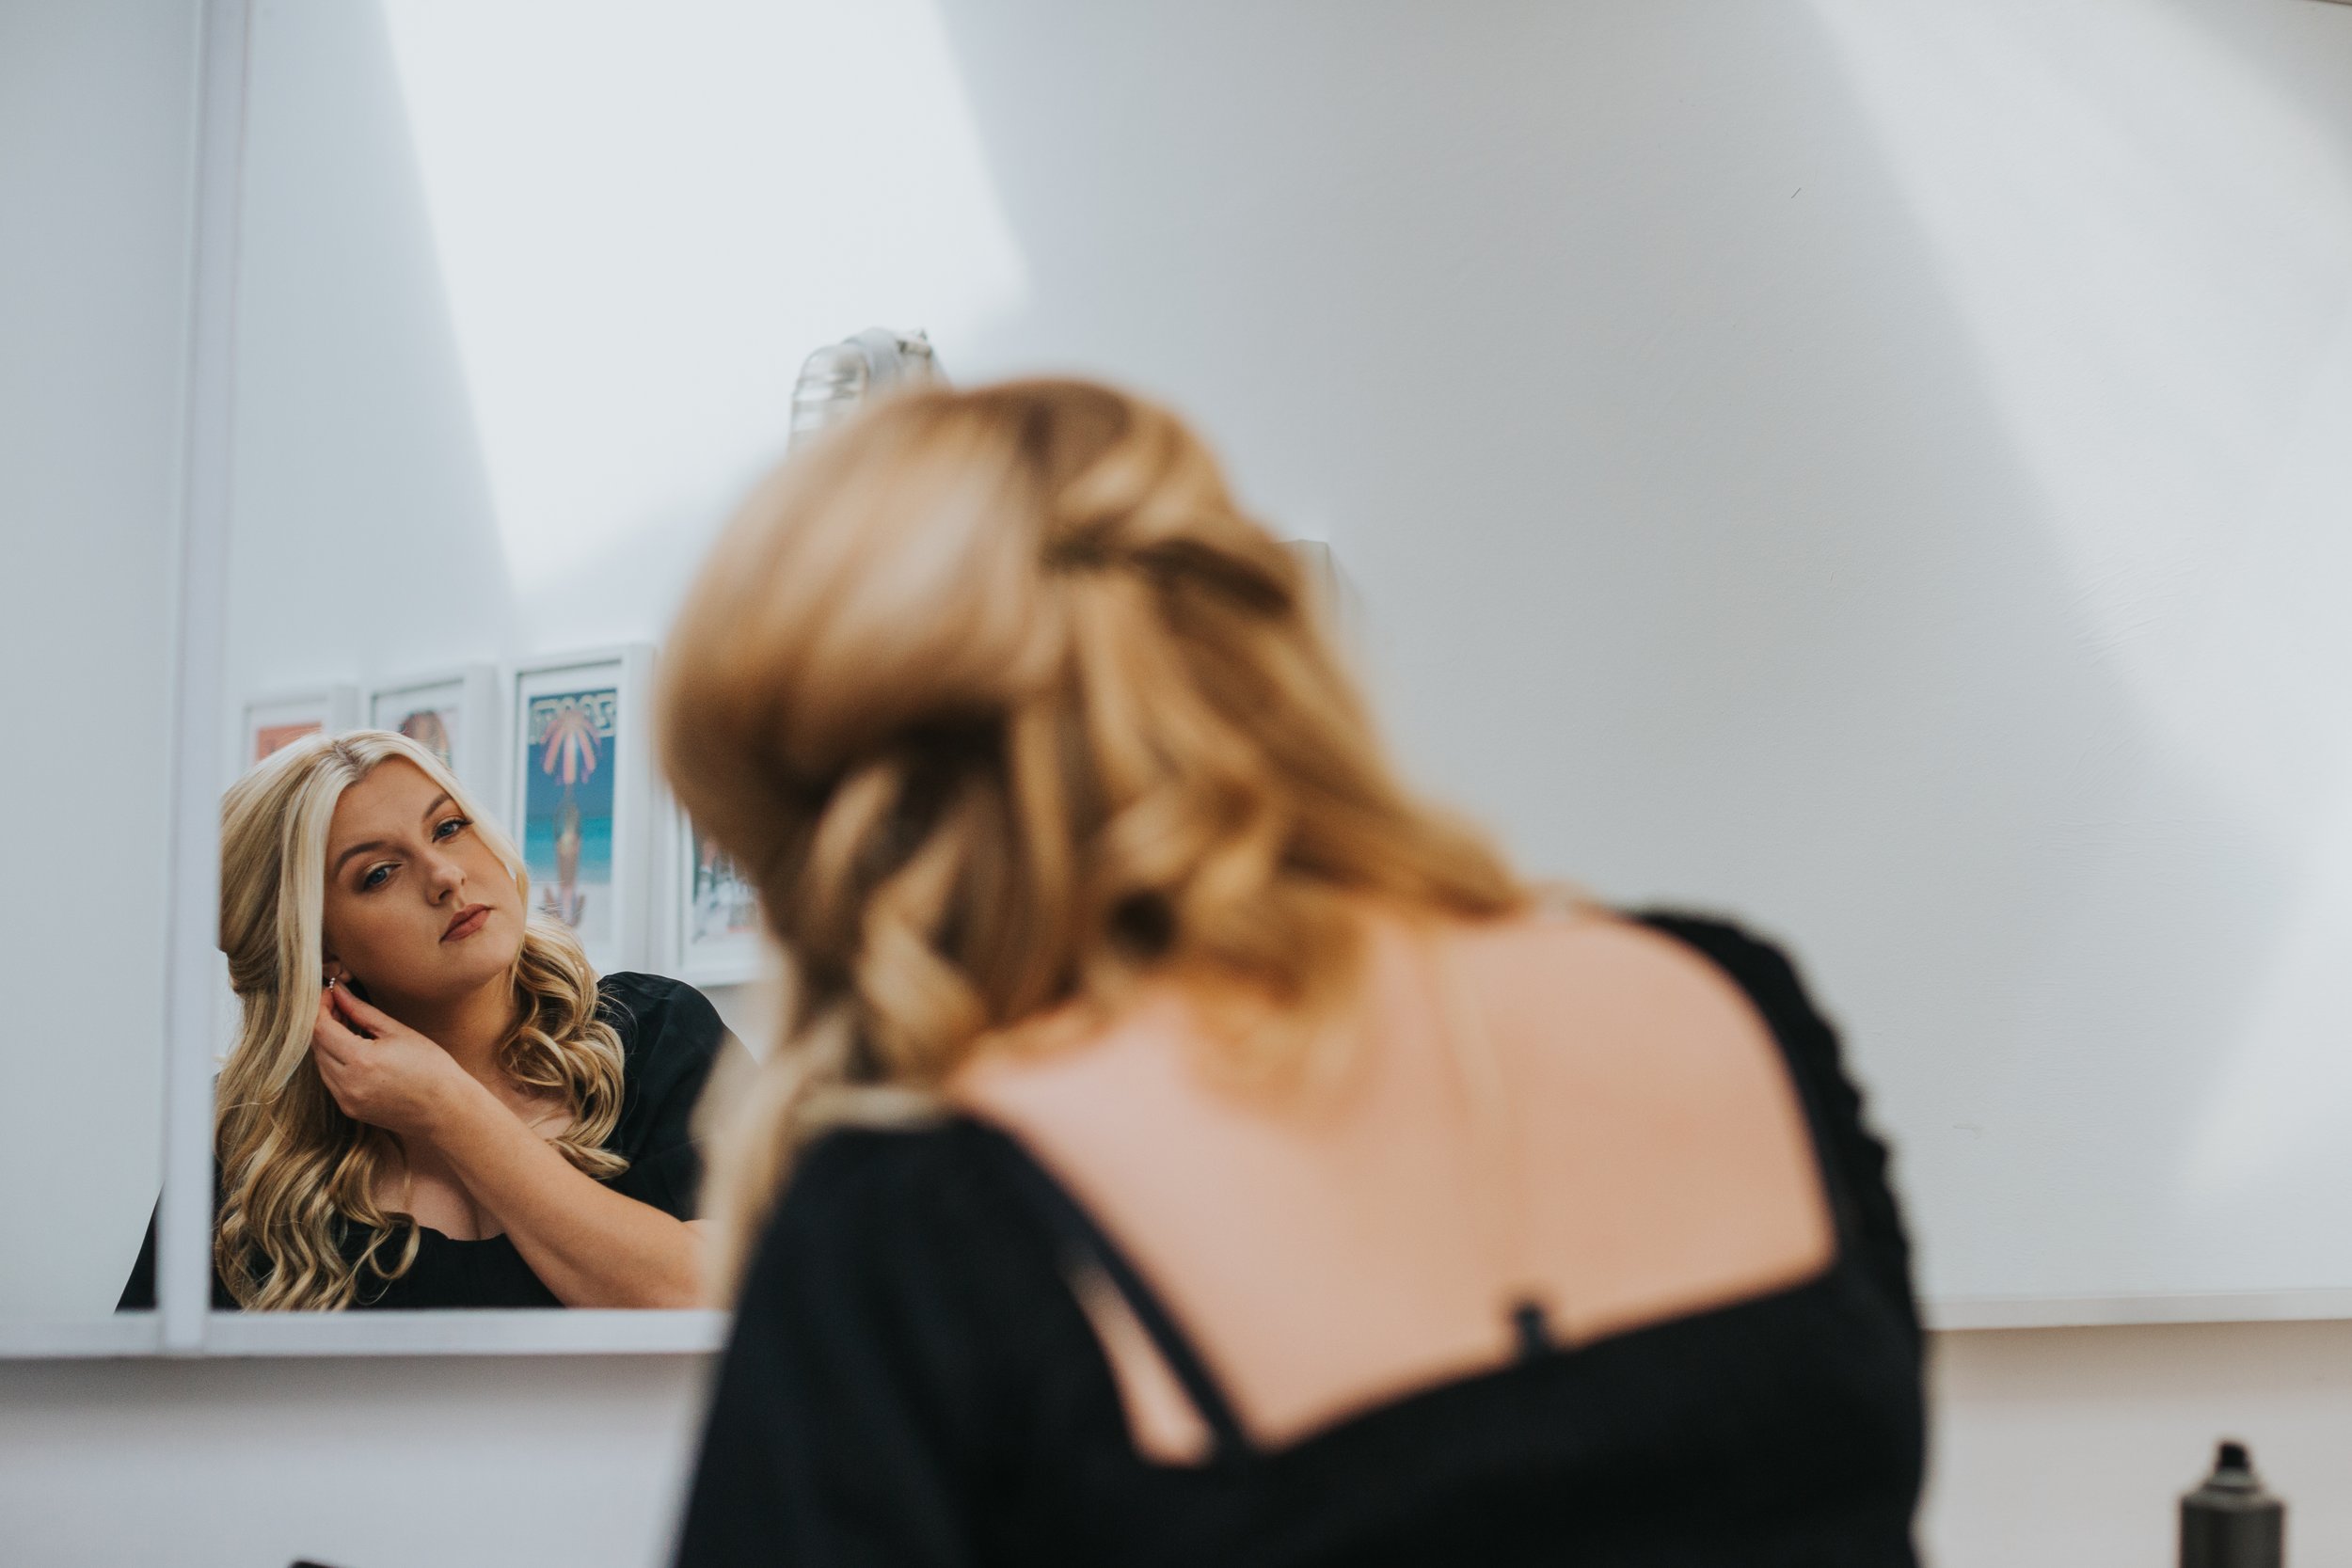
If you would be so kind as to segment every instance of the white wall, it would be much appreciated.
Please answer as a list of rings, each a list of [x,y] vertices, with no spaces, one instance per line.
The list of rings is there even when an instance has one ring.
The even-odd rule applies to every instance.
[[[1165,394],[1205,423],[1270,518],[1327,532],[1359,593],[1379,696],[1412,770],[1499,828],[1525,864],[1624,899],[1728,908],[1788,938],[1838,1016],[1902,1156],[1931,1292],[1947,1298],[2352,1288],[2352,1230],[2312,1221],[2352,1183],[2352,1059],[2339,1046],[2352,1028],[2352,624],[2339,599],[2351,572],[2352,12],[2302,0],[1588,0],[1587,4],[1072,5],[942,6],[1026,288],[951,365],[1097,370]]]
[[[701,1366],[696,1360],[488,1360],[0,1365],[0,1536],[11,1563],[272,1564],[304,1552],[355,1568],[546,1560],[596,1568],[651,1562],[665,1532]],[[2352,1463],[2352,1323],[1950,1335],[1939,1339],[1934,1492],[1926,1536],[1945,1564],[2111,1568],[2164,1560],[2173,1492],[2193,1479],[2215,1435],[2244,1434],[2296,1505],[2295,1560],[2308,1562],[2352,1556],[2352,1492],[2340,1484]],[[1931,537],[1931,524],[2014,481],[1986,413],[1959,372],[1966,333],[1939,317],[1920,251],[1879,226],[1893,198],[1883,186],[1832,225],[1831,237],[1856,246],[1828,276],[1832,283],[1902,293],[1867,332],[1851,326],[1807,347],[1803,302],[1676,287],[1677,273],[1657,278],[1661,300],[1729,343],[1777,322],[1793,406],[1740,401],[1698,369],[1678,386],[1643,357],[1639,322],[1617,325],[1628,380],[1611,395],[1581,405],[1609,433],[1597,439],[1556,424],[1531,425],[1508,408],[1483,410],[1494,427],[1445,411],[1438,439],[1463,454],[1459,485],[1432,483],[1403,498],[1424,517],[1479,516],[1492,503],[1492,477],[1518,464],[1555,481],[1598,466],[1630,506],[1689,505],[1692,486],[1714,483],[1761,507],[1802,511],[1809,476],[1851,469],[1843,483],[1883,496],[1890,522],[1883,540],[1860,531],[1841,543],[1898,562]],[[72,291],[51,279],[40,300],[87,296],[74,331],[49,331],[46,315],[23,309],[13,285],[0,293],[7,354],[0,354],[8,441],[29,428],[43,432],[39,447],[7,447],[8,548],[23,548],[19,474],[72,496],[108,495],[120,483],[132,499],[74,516],[124,515],[140,526],[105,536],[117,560],[132,563],[163,548],[172,420],[158,412],[122,421],[177,371],[177,334],[152,326],[147,312],[179,297],[174,281],[99,261],[119,247],[92,245],[76,251]],[[19,32],[0,31],[7,93],[0,96],[0,168],[56,192],[51,211],[96,213],[118,201],[150,223],[181,190],[154,171],[185,158],[185,68],[193,59],[192,5],[94,8],[85,4],[69,8],[97,33],[42,33],[88,40],[45,57],[40,92],[18,91]],[[1473,258],[1449,249],[1443,230],[1410,268],[1381,245],[1358,257],[1267,255],[1263,245],[1219,254],[1251,230],[1252,211],[1237,198],[1193,191],[1185,213],[1216,218],[1202,240],[1195,225],[1066,230],[1064,253],[1032,245],[1021,255],[1031,299],[1061,301],[1061,314],[1035,313],[1028,325],[1057,334],[1035,352],[1083,363],[1120,362],[1145,352],[1130,324],[1139,312],[1182,313],[1185,277],[1202,274],[1201,290],[1222,289],[1220,267],[1308,270],[1344,303],[1379,286],[1441,297]],[[1825,70],[1830,43],[1791,8],[1658,8],[1595,11],[1619,29],[1681,25],[1719,38],[1692,55],[1685,79],[1565,80],[1560,92],[1618,143],[1687,171],[1707,168],[1718,149],[1677,126],[1675,106],[1737,88],[1740,73],[1792,57]],[[1251,360],[1211,363],[1162,347],[1129,372],[1220,410],[1216,428],[1269,511],[1322,524],[1350,559],[1348,495],[1323,496],[1276,472],[1276,449],[1293,381]],[[1472,312],[1451,323],[1437,309],[1413,318],[1408,355],[1350,360],[1361,346],[1333,335],[1325,317],[1257,321],[1258,338],[1339,359],[1336,378],[1375,386],[1501,361],[1575,370],[1581,344],[1518,341],[1506,320]],[[2323,6],[2205,0],[2168,7],[2150,3],[2146,17],[2188,18],[2233,50],[2260,55],[2294,100],[2320,119],[2342,112],[2326,95],[2341,58],[2304,40],[2303,30],[2352,21],[2352,13]],[[980,38],[961,8],[949,9],[959,55],[975,82],[996,81],[993,155],[1001,166],[1076,111],[1044,103],[1025,120],[1016,114],[1024,55],[1006,57],[1017,32]],[[1391,208],[1378,178],[1334,185],[1313,161],[1286,174],[1286,192],[1262,195],[1263,214],[1279,214],[1295,200],[1375,221]],[[1875,166],[1870,144],[1835,132],[1805,107],[1782,105],[1762,117],[1757,137],[1792,136],[1824,166],[1862,177]],[[1688,457],[1630,477],[1609,466],[1625,437],[1613,410],[1626,400],[1652,416],[1670,415]],[[1701,824],[1680,879],[1700,879],[1719,853],[1722,885],[1736,891],[1772,871],[1756,861],[1771,852],[1727,827]],[[94,797],[79,784],[70,795],[39,802],[59,828],[105,840],[136,825],[133,803]],[[1710,227],[1724,208],[1661,197],[1637,209],[1654,239],[1698,248],[1727,242]],[[1378,455],[1378,446],[1345,408],[1305,431],[1317,470],[1344,476],[1349,453]],[[1157,290],[1142,297],[1087,284],[1082,261],[1149,259],[1157,252],[1173,259]],[[338,487],[367,507],[383,486],[422,485],[392,451],[358,484],[326,473],[306,480],[322,508],[333,505]],[[104,396],[69,405],[19,394],[18,387],[67,386],[94,356],[120,356]],[[47,578],[46,597],[83,608],[68,624],[95,619],[113,641],[141,636],[138,613],[115,614],[103,596],[72,596]],[[968,374],[1011,356],[1019,307],[1002,307],[993,349],[978,341],[982,312],[976,306],[968,325],[977,346],[955,369]],[[1992,582],[1979,628],[1988,641],[2050,627],[1999,597]],[[112,699],[123,679],[161,686],[162,644],[151,643],[127,676],[66,689],[84,703]],[[1447,664],[1401,673],[1407,733],[1427,736],[1429,696],[1410,697],[1415,682],[1435,692]],[[1570,775],[1587,819],[1603,816],[1614,799],[1600,758]],[[1280,61],[1284,81],[1308,79],[1319,48],[1369,45],[1294,37]],[[1363,563],[1395,550],[1369,585],[1376,600],[1379,575],[1417,559],[1405,538],[1380,544],[1367,534],[1353,541]],[[1605,886],[1629,879],[1605,832],[1579,828]],[[43,11],[0,6],[0,27],[65,28],[63,2]],[[1509,162],[1494,169],[1456,168],[1454,177],[1508,196],[1523,177]],[[1723,616],[1763,617],[1767,608],[1746,602],[1730,569],[1752,556],[1733,556],[1718,604]],[[1162,212],[1177,211],[1171,170],[1154,170],[1126,211],[1134,214],[1157,191]],[[478,504],[445,469],[418,501],[454,507]],[[1424,768],[1457,771],[1475,799],[1485,767],[1421,755]],[[28,701],[27,663],[20,657],[0,673],[9,703]],[[1645,550],[1698,549],[1699,542],[1661,523]],[[1375,148],[1402,170],[1422,154],[1393,133]],[[1839,851],[1864,868],[1884,843],[1867,832]],[[1986,563],[1964,553],[1931,558],[1922,569],[1982,572]],[[1840,1002],[1851,994],[1851,959],[1831,965],[1826,990]],[[1655,582],[1661,560],[1640,553],[1623,562],[1634,583]],[[419,387],[429,385],[433,343],[405,345]],[[1802,934],[1811,928],[1810,911],[1768,905],[1773,919]],[[149,971],[128,958],[102,994],[114,996]],[[1830,657],[1791,634],[1797,646],[1773,643],[1766,652],[1804,660]],[[1381,135],[1377,122],[1331,120],[1330,137]],[[1923,866],[1897,859],[1882,869],[1898,893]],[[1288,112],[1313,122],[1332,107],[1302,94]],[[1798,414],[1803,412],[1847,421],[1807,439]],[[150,511],[136,474],[149,465],[165,500]],[[1645,183],[1629,175],[1594,189],[1636,198]],[[1198,134],[1218,135],[1222,103],[1202,104]],[[166,62],[147,27],[164,26],[180,59]],[[1936,764],[1930,739],[1912,736],[1914,766]],[[1016,214],[1043,196],[1008,189],[1007,207]],[[2076,17],[2107,12],[2073,0],[2049,11]],[[1994,768],[1984,787],[1997,795],[2019,782]],[[111,126],[106,139],[65,135],[72,126]],[[1091,8],[1069,32],[1111,25]],[[2083,739],[2094,771],[2104,744],[2095,731]],[[0,268],[29,264],[10,246],[0,248]],[[1917,401],[1878,408],[1892,388]],[[1988,1035],[2001,1021],[1968,1013],[1962,1013]],[[1474,103],[1455,103],[1457,119],[1491,112]],[[1833,580],[1835,557],[1806,555]],[[1580,221],[1575,210],[1554,214],[1564,232]],[[50,680],[59,661],[46,658],[35,668]],[[366,388],[321,387],[321,398]],[[1581,287],[1577,275],[1563,273],[1559,287]],[[46,489],[25,498],[48,509]],[[1091,202],[1097,186],[1074,187]],[[1736,731],[1737,707],[1722,713]],[[1662,35],[1641,34],[1663,51]],[[1945,653],[1964,663],[1965,646]],[[907,320],[894,309],[876,319]]]
[[[151,0],[22,0],[0,7],[0,732],[8,736],[0,784],[0,988],[10,1000],[0,1041],[0,1104],[8,1107],[0,1164],[0,1317],[73,1316],[110,1312],[139,1243],[159,1179],[163,950],[173,557],[191,220],[194,8]]]

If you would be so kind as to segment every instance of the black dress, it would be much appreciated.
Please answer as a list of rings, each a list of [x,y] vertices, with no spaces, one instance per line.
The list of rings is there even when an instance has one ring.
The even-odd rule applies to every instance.
[[[691,1115],[721,1053],[742,1051],[707,998],[683,982],[650,974],[618,972],[599,981],[599,1010],[619,1035],[625,1053],[622,1112],[604,1147],[628,1159],[628,1168],[607,1183],[612,1190],[682,1219],[693,1219],[703,1164],[691,1132]],[[363,1271],[356,1308],[558,1307],[563,1303],[536,1277],[509,1236],[463,1241],[421,1226],[419,1247],[412,1266],[396,1280],[381,1282]],[[152,1220],[117,1310],[151,1307],[154,1303],[155,1225]],[[215,1271],[212,1306],[230,1310],[237,1306]],[[354,1226],[344,1240],[345,1255],[357,1257],[368,1233]],[[402,1242],[396,1236],[377,1256],[396,1255]]]
[[[715,1391],[675,1560],[685,1568],[979,1565],[1626,1564],[1907,1564],[1924,1451],[1920,1336],[1883,1146],[1865,1129],[1834,1037],[1780,953],[1724,924],[1658,914],[1645,921],[1712,958],[1740,985],[1770,1023],[1801,1092],[1837,1224],[1838,1257],[1822,1275],[1788,1289],[1570,1348],[1532,1347],[1515,1363],[1386,1402],[1276,1450],[1252,1449],[1199,1355],[1110,1243],[1014,1138],[967,1117],[906,1131],[836,1130],[809,1149],[754,1259]],[[1120,1290],[1217,1436],[1213,1458],[1192,1467],[1153,1464],[1135,1451],[1107,1360],[1065,1279],[1077,1260],[1094,1262]]]

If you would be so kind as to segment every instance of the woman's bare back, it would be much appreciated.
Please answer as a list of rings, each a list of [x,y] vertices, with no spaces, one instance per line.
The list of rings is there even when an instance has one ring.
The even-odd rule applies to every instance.
[[[1357,1063],[1338,1092],[1307,1101],[1238,1094],[1201,1066],[1214,1045],[1180,990],[1157,990],[1091,1039],[1048,1053],[990,1052],[956,1082],[959,1101],[1019,1137],[1107,1230],[1151,1282],[1213,1370],[1253,1442],[1272,1448],[1421,1387],[1505,1365],[1514,1350],[1513,1306],[1539,1302],[1556,1339],[1573,1345],[1773,1291],[1822,1272],[1837,1244],[1803,1107],[1768,1028],[1728,976],[1670,937],[1602,914],[1433,927],[1374,915],[1355,1022]],[[1074,1281],[1117,1375],[1138,1449],[1176,1464],[1205,1455],[1209,1431],[1117,1292],[1085,1276]]]

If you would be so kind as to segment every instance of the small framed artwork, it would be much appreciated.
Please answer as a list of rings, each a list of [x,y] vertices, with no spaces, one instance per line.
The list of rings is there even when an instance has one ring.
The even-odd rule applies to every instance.
[[[359,708],[358,688],[348,685],[336,685],[302,691],[280,693],[254,699],[246,705],[243,728],[244,743],[238,755],[237,769],[241,774],[290,742],[312,734],[341,734],[358,726]]]
[[[639,967],[647,962],[652,773],[647,704],[653,654],[650,644],[629,644],[532,661],[516,669],[513,690],[511,829],[521,848],[531,881],[532,912],[570,926],[599,973]]]
[[[503,805],[506,774],[500,677],[494,665],[477,664],[377,686],[370,689],[367,700],[369,727],[400,733],[431,750],[485,806]]]
[[[675,811],[673,901],[675,977],[698,986],[733,985],[757,979],[763,965],[763,935],[756,890],[724,851],[702,834],[683,809]]]

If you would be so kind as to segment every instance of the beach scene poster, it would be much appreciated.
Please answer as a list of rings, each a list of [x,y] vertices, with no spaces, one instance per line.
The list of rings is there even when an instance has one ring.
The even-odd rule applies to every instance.
[[[530,695],[522,729],[523,849],[535,911],[564,922],[593,950],[610,943],[618,933],[614,875],[615,744],[620,698],[618,686],[604,684]]]

